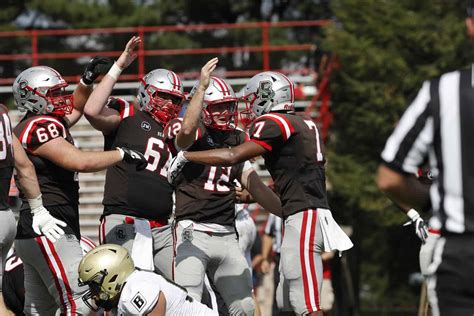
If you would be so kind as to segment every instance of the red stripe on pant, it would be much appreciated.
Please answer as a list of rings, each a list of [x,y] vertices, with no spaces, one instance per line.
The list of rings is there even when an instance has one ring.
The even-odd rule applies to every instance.
[[[304,291],[304,294],[306,306],[309,312],[312,309],[311,306],[309,287],[305,262],[304,251],[305,253],[305,243],[306,229],[308,217],[308,213],[309,212],[305,211],[303,213],[303,217],[301,226],[300,245],[300,262],[301,266]]]
[[[317,221],[317,210],[307,210],[314,213],[313,214],[313,215],[311,223],[311,230],[309,243],[308,248],[309,254],[308,252],[309,257],[310,265],[311,276],[314,290],[314,297],[316,306],[316,310],[308,310],[309,312],[313,312],[319,310],[320,310],[319,298],[318,287],[318,281],[316,275],[316,271],[314,259],[314,245],[315,245],[314,241],[316,229]]]
[[[76,306],[68,280],[62,264],[52,242],[48,241],[46,237],[42,236],[43,237],[37,237],[35,238],[47,262],[49,268],[53,276],[55,282],[56,288],[60,295],[62,304],[62,311],[63,313],[75,315],[76,313]],[[67,301],[64,296],[64,292],[58,277],[59,276],[63,283],[66,291]],[[52,257],[47,252],[46,246],[51,251]],[[55,267],[54,264],[55,263],[59,270],[59,274]]]

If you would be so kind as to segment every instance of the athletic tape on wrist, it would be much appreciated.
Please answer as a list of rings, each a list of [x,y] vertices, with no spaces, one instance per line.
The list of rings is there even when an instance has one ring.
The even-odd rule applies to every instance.
[[[107,74],[116,80],[117,80],[120,75],[122,71],[122,70],[115,62],[108,72]]]
[[[28,199],[28,202],[31,210],[37,209],[38,208],[42,206],[43,206],[42,200],[42,196],[41,194],[37,197],[32,199]]]

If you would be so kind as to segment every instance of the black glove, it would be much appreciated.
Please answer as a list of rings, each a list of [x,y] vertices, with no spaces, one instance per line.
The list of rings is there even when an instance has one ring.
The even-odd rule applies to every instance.
[[[147,159],[144,156],[141,152],[131,149],[127,147],[117,147],[117,148],[120,152],[124,161],[130,164],[132,164],[136,165],[136,170],[139,171],[143,170],[147,167],[148,163]]]
[[[107,57],[100,56],[96,56],[89,61],[81,78],[83,82],[87,85],[92,84],[97,78],[101,74],[106,74],[113,64],[115,62],[111,58]]]

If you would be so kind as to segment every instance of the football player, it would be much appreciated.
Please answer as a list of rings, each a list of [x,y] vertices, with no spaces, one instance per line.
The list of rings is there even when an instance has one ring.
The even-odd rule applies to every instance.
[[[41,195],[35,170],[33,165],[27,156],[16,136],[12,132],[10,120],[7,109],[4,105],[0,104],[0,260],[0,314],[6,314],[2,293],[3,291],[2,283],[3,269],[7,253],[11,246],[14,240],[16,232],[16,221],[8,203],[11,180],[14,168],[16,171],[18,183],[28,200],[32,202],[33,206],[31,210],[33,214],[33,230],[44,235],[53,241],[61,236],[65,232],[58,226],[64,226],[64,223],[53,218],[43,206],[40,199]],[[35,206],[34,201],[38,201]]]
[[[125,50],[112,68],[116,73],[109,72],[92,93],[85,106],[85,116],[93,126],[104,134],[106,149],[124,145],[143,152],[147,160],[145,171],[139,172],[123,163],[112,166],[107,169],[104,198],[104,209],[101,221],[99,234],[101,243],[112,243],[124,246],[132,254],[136,251],[153,251],[153,265],[166,277],[172,279],[173,260],[173,243],[171,227],[168,223],[173,207],[173,189],[166,179],[168,162],[171,158],[163,131],[166,124],[179,114],[184,97],[183,86],[178,76],[170,70],[158,69],[149,72],[139,83],[136,106],[122,99],[109,97],[121,71],[130,65],[136,56],[134,49],[141,39],[134,36],[127,44]],[[136,234],[138,221],[145,222],[147,232]],[[144,241],[136,242],[143,234],[151,236]]]
[[[123,161],[133,164],[138,168],[144,167],[146,160],[142,154],[125,147],[105,152],[83,152],[75,147],[69,130],[81,117],[86,100],[92,89],[92,85],[87,85],[88,79],[99,76],[98,67],[87,67],[82,79],[73,94],[66,94],[65,89],[68,84],[56,70],[45,66],[35,66],[25,70],[18,75],[13,84],[13,92],[16,105],[20,111],[27,112],[15,128],[14,132],[36,169],[40,189],[42,194],[34,199],[26,199],[23,190],[21,195],[23,202],[15,242],[15,248],[24,265],[25,273],[25,313],[53,315],[59,307],[62,314],[88,314],[89,310],[80,299],[81,293],[76,283],[77,277],[77,269],[82,253],[79,242],[80,236],[78,207],[79,199],[77,172],[94,172]],[[53,217],[65,223],[63,236],[53,235],[57,239],[54,243],[34,228],[36,216],[44,217],[44,213],[38,215],[35,211],[42,202]]]
[[[191,298],[184,289],[154,272],[136,269],[133,261],[126,248],[113,244],[103,244],[90,251],[82,260],[79,266],[79,286],[88,286],[88,289],[82,300],[93,309],[102,308],[106,310],[116,309],[118,315],[146,315],[163,316],[167,315],[188,316],[217,316],[217,313]]]
[[[5,263],[5,272],[2,284],[5,294],[5,305],[16,315],[24,315],[23,311],[25,299],[24,276],[24,270],[23,263],[14,250],[14,248],[12,248]],[[83,255],[87,253],[96,246],[92,240],[84,236],[81,236],[80,243]]]
[[[326,161],[319,129],[313,120],[294,114],[294,85],[287,77],[280,73],[268,71],[260,73],[251,78],[244,89],[244,98],[249,106],[245,114],[252,117],[253,122],[250,128],[250,141],[235,147],[198,152],[194,151],[181,152],[171,163],[169,173],[171,178],[187,168],[186,161],[209,165],[231,166],[258,156],[264,156],[265,164],[271,175],[282,203],[285,222],[285,230],[281,250],[281,280],[277,289],[279,306],[286,311],[293,311],[298,314],[321,315],[320,298],[322,279],[321,251],[342,250],[352,248],[352,242],[333,219],[327,203],[324,165]]]
[[[191,296],[197,300],[201,299],[205,272],[207,270],[210,280],[216,287],[229,309],[230,315],[253,315],[255,308],[252,298],[252,285],[250,269],[239,247],[235,226],[235,178],[248,190],[255,199],[266,208],[278,212],[281,208],[280,202],[274,193],[263,184],[249,162],[243,162],[227,167],[221,167],[218,163],[208,166],[191,163],[185,166],[182,173],[174,180],[176,199],[176,236],[175,281],[186,288]],[[195,151],[208,149],[233,147],[245,142],[246,133],[236,128],[238,119],[237,99],[230,85],[223,79],[210,76],[219,59],[213,58],[202,68],[200,79],[191,92],[192,97],[183,120],[175,119],[169,123],[166,134],[172,151],[186,150]]]

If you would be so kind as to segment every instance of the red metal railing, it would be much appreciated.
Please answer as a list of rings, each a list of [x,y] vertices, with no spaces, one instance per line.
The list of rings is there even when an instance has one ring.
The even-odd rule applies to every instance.
[[[262,53],[262,65],[261,69],[243,70],[232,70],[225,73],[226,77],[250,76],[260,71],[270,69],[270,53],[288,51],[308,51],[314,48],[314,43],[305,43],[278,45],[271,45],[270,29],[275,28],[318,27],[330,24],[332,20],[315,20],[313,21],[254,22],[231,24],[227,23],[215,24],[189,25],[155,26],[145,26],[109,28],[75,29],[45,30],[11,31],[0,32],[0,38],[13,37],[29,37],[31,41],[31,53],[11,54],[0,54],[0,61],[8,61],[25,60],[30,61],[32,65],[39,65],[41,60],[54,59],[72,59],[99,54],[105,56],[118,57],[122,51],[107,51],[97,52],[93,51],[71,52],[39,52],[39,42],[42,37],[61,36],[70,36],[100,34],[138,34],[143,40],[138,49],[138,74],[120,76],[122,80],[136,80],[146,74],[146,57],[157,56],[217,54],[239,52]],[[180,32],[221,30],[222,29],[260,29],[261,35],[261,45],[255,46],[215,47],[168,49],[145,49],[146,41],[148,33],[157,32]],[[0,84],[9,84],[13,82],[14,78],[0,78]],[[73,81],[77,80],[78,76],[65,76],[66,80]],[[184,73],[183,78],[189,77],[190,74]]]

